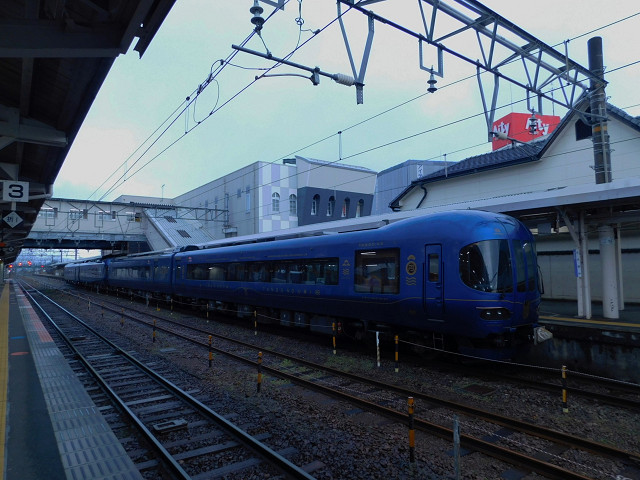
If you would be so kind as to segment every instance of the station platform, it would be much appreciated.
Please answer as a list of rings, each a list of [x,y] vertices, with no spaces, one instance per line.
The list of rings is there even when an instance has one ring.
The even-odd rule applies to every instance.
[[[640,332],[640,304],[626,304],[624,310],[619,310],[619,319],[614,319],[604,318],[602,304],[595,302],[592,305],[592,317],[588,319],[578,317],[578,310],[577,303],[573,301],[543,300],[540,306],[540,323],[547,325],[548,324],[562,325],[609,330],[628,331],[636,333]]]
[[[15,285],[4,283],[0,300],[0,419],[0,467],[3,471],[0,477],[7,480],[42,479],[93,479],[124,480],[143,479],[133,463],[76,376],[22,292]]]

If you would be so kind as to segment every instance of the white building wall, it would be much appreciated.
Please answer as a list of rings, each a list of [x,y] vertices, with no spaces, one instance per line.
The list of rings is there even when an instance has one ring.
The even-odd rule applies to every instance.
[[[514,194],[544,192],[569,186],[595,184],[593,146],[591,138],[575,141],[575,121],[569,124],[539,160],[524,164],[455,177],[425,184],[428,194],[420,208],[428,208],[433,206],[454,205],[458,208],[463,207],[464,202],[468,202],[491,198],[504,197]],[[609,121],[609,129],[612,146],[611,154],[612,172],[613,178],[626,178],[631,176],[640,177],[640,134],[618,121]],[[411,209],[418,205],[424,194],[421,189],[416,188],[400,202]]]
[[[353,168],[332,164],[322,165],[312,161],[308,161],[302,157],[296,157],[297,173],[297,182],[298,188],[307,187],[313,187],[332,190],[333,189],[358,193],[371,194],[374,192],[377,173],[366,169]]]
[[[298,226],[297,213],[290,210],[289,201],[289,195],[297,195],[297,165],[285,164],[264,164],[265,167],[260,169],[259,174],[259,187],[260,215],[258,222],[260,232],[265,232],[296,227]],[[274,210],[273,194],[279,194],[279,204],[278,211]]]

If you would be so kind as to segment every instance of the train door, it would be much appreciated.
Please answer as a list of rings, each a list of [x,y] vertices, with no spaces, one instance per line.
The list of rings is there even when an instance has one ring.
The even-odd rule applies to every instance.
[[[442,249],[441,245],[437,244],[425,245],[425,270],[424,293],[424,301],[426,313],[428,319],[442,319],[444,312],[443,289]]]

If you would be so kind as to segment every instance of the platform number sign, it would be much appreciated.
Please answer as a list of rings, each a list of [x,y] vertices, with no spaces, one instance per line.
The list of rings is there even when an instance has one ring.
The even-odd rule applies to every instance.
[[[6,181],[2,181],[3,189],[2,197],[3,201],[8,202],[29,202],[29,182],[25,182],[5,180]]]

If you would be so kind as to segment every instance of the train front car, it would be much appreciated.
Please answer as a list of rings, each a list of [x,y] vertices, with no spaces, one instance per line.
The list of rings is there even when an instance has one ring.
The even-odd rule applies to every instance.
[[[431,228],[437,228],[443,236],[441,245],[425,245],[425,260],[427,272],[424,285],[426,313],[429,320],[446,311],[445,334],[454,338],[458,351],[490,358],[503,358],[512,356],[518,347],[532,343],[534,331],[537,327],[540,298],[537,262],[532,234],[522,223],[511,217],[499,214],[478,212],[454,212],[433,218]],[[434,274],[436,268],[441,268],[445,274],[444,278],[438,280]],[[443,265],[437,265],[437,254],[441,247]]]

